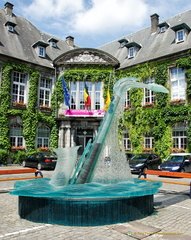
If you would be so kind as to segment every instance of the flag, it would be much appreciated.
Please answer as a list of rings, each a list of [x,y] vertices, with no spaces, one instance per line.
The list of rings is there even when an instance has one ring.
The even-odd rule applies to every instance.
[[[64,99],[65,105],[69,107],[70,109],[70,96],[66,83],[64,79],[64,77],[62,77],[62,84],[64,96]]]
[[[105,102],[105,106],[104,110],[107,111],[109,107],[111,101],[110,97],[110,93],[109,89],[108,89]]]
[[[92,106],[91,105],[91,101],[90,96],[88,92],[88,88],[85,82],[84,91],[84,96],[85,108]]]

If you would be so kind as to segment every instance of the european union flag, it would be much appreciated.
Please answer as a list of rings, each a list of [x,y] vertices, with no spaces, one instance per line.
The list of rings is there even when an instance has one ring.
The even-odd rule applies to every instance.
[[[64,77],[62,77],[62,84],[63,88],[64,98],[65,105],[69,107],[70,109],[70,96],[66,83],[64,79]]]

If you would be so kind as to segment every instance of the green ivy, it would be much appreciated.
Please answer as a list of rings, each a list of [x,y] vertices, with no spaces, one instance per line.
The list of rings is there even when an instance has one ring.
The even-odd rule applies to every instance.
[[[110,90],[114,88],[113,87],[116,80],[116,76],[111,67],[104,67],[106,68],[100,67],[95,68],[88,67],[81,69],[73,69],[67,70],[64,72],[64,76],[66,83],[72,82],[83,81],[99,82],[100,81],[104,83],[103,90],[103,96],[105,100],[105,98],[107,93],[108,87]]]
[[[51,127],[50,145],[56,148],[58,145],[58,131],[56,123],[54,117],[52,116],[47,117],[44,113],[38,113],[36,110],[37,103],[38,89],[38,83],[40,76],[40,72],[36,70],[25,65],[15,63],[11,62],[8,62],[3,64],[2,74],[2,78],[0,96],[0,141],[3,148],[10,151],[9,130],[9,118],[12,116],[20,116],[22,120],[23,124],[23,135],[25,139],[26,146],[27,152],[34,151],[35,149],[35,140],[37,127],[39,122],[41,122]],[[10,109],[11,97],[11,91],[10,93],[11,85],[11,74],[13,70],[22,71],[28,73],[30,78],[29,80],[30,84],[28,102],[28,106],[26,110]],[[56,101],[53,101],[54,105]]]
[[[132,108],[124,112],[124,124],[125,128],[129,130],[130,139],[134,153],[142,152],[143,140],[143,135],[152,131],[154,139],[154,151],[164,158],[170,153],[170,149],[172,146],[172,126],[177,123],[182,122],[188,122],[187,135],[188,133],[188,146],[187,151],[191,151],[191,127],[190,118],[191,108],[190,104],[182,106],[181,105],[175,106],[170,106],[169,102],[170,100],[170,94],[160,93],[155,92],[156,99],[156,103],[154,107],[150,109],[143,109],[142,106],[143,93],[142,89],[130,88],[130,97]],[[169,60],[161,62],[150,63],[142,64],[137,66],[132,69],[122,70],[118,71],[116,74],[119,78],[124,77],[136,77],[140,79],[140,81],[144,81],[145,79],[153,77],[155,79],[155,83],[167,87],[168,79],[168,69],[170,65],[174,65],[185,68],[186,72],[187,80],[187,92],[188,102],[191,97],[191,57],[179,59],[175,62],[170,62]]]

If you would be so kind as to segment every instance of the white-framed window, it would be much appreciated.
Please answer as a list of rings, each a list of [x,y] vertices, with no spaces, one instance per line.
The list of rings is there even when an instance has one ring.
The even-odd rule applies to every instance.
[[[183,29],[179,30],[176,32],[176,42],[181,42],[185,40],[185,30]]]
[[[51,43],[52,47],[56,48],[57,47],[57,43],[53,41]]]
[[[71,109],[85,109],[84,104],[84,89],[85,83],[83,82],[71,82],[70,85],[70,89]],[[94,82],[86,81],[86,84],[88,88],[88,92],[90,96],[91,102],[91,109],[96,109],[98,110],[103,108],[102,86],[102,83],[100,82]]]
[[[131,151],[131,143],[129,133],[127,132],[128,133],[124,133],[123,138],[124,149],[129,151],[130,149]]]
[[[166,26],[162,26],[160,29],[161,34],[162,33],[166,31],[167,27]]]
[[[135,54],[135,48],[134,47],[130,47],[128,50],[128,58],[133,58]]]
[[[14,27],[10,25],[7,25],[8,31],[13,32],[14,32]]]
[[[152,134],[150,132],[149,134],[145,134],[144,139],[144,148],[151,149],[153,148],[154,144],[154,138]]]
[[[127,41],[124,41],[120,43],[120,48],[123,48],[125,46],[126,42]]]
[[[125,107],[130,107],[131,106],[130,99],[130,95],[129,91],[126,92],[125,103]]]
[[[179,123],[179,124],[172,127],[172,134],[173,144],[173,148],[184,149],[186,149],[187,145],[187,132],[186,130],[187,124],[183,123]]]
[[[50,132],[50,128],[45,125],[40,125],[37,130],[37,148],[44,147],[49,147]]]
[[[173,68],[171,69],[170,70],[170,74],[171,92],[171,100],[175,100],[179,99],[186,100],[186,83],[185,70],[182,68]]]
[[[40,57],[45,57],[46,52],[46,48],[41,46],[38,46],[38,52]]]
[[[13,81],[12,82],[12,102],[17,102],[26,103],[26,95],[25,97],[26,93],[26,77],[27,77],[25,73],[14,71],[12,77]]]
[[[39,105],[42,106],[40,105],[46,106],[50,106],[51,94],[52,83],[52,79],[47,78],[43,77],[42,76],[40,80],[39,95]]]
[[[12,147],[23,147],[24,145],[24,139],[22,135],[22,132],[23,128],[22,123],[19,117],[17,117],[13,119],[10,122],[10,143]]]
[[[144,95],[143,104],[145,105],[151,103],[155,104],[156,99],[155,92],[146,88],[144,88]],[[149,84],[154,83],[154,79],[152,78],[145,80],[144,83]]]

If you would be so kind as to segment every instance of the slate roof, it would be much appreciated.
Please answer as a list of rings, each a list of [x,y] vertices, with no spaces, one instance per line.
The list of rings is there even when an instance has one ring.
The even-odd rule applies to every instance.
[[[53,68],[52,63],[53,60],[63,53],[72,49],[65,40],[60,39],[54,36],[47,33],[42,32],[38,29],[26,19],[14,14],[10,16],[6,14],[4,9],[0,9],[0,54],[11,57],[28,62],[46,67]],[[34,44],[40,41],[50,45],[46,47],[46,57],[44,58],[38,56],[34,47]],[[9,22],[14,23],[15,32],[10,32],[5,25],[6,23],[8,24]],[[51,46],[50,39],[54,39],[58,40],[57,44],[57,48]]]
[[[107,52],[112,55],[119,60],[120,64],[120,68],[124,68],[139,64],[145,62],[152,60],[161,58],[166,56],[175,54],[179,52],[182,52],[186,50],[191,49],[191,32],[189,32],[187,38],[184,42],[178,43],[175,42],[175,33],[172,27],[180,25],[184,23],[191,28],[191,10],[182,13],[163,21],[159,24],[165,23],[169,26],[165,32],[161,33],[159,32],[159,28],[156,33],[151,33],[151,27],[146,28],[128,35],[122,37],[116,40],[102,46],[99,49]],[[133,42],[138,43],[141,47],[137,54],[134,58],[127,58],[128,54],[128,50],[126,47],[120,48],[120,44],[118,41],[122,39],[127,39],[128,43]]]

